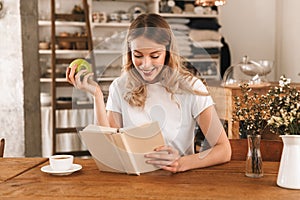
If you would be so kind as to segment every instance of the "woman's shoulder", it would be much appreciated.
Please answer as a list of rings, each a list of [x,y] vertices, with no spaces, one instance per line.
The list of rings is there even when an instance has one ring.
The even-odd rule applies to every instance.
[[[195,90],[199,90],[205,92],[207,92],[207,90],[206,86],[202,80],[200,78],[193,76],[191,80],[192,88]]]
[[[125,75],[122,75],[114,79],[110,85],[110,87],[117,88],[121,90],[125,89],[126,82],[126,78]]]
[[[119,85],[124,85],[125,84],[125,80],[126,80],[124,76],[125,75],[121,75],[121,76],[115,78],[112,82],[112,84]]]

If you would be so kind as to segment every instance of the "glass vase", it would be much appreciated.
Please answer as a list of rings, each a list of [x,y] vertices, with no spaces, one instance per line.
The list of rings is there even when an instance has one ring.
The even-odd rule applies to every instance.
[[[258,178],[263,176],[263,166],[260,148],[261,137],[262,136],[258,134],[254,134],[252,135],[247,135],[248,145],[248,149],[246,161],[246,170],[245,175],[248,177]]]

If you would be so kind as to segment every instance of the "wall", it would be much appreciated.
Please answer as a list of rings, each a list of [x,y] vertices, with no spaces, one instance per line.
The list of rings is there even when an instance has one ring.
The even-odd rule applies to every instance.
[[[300,45],[300,24],[299,22],[300,14],[299,10],[300,6],[300,0],[251,0],[228,0],[226,4],[221,7],[221,13],[220,22],[222,26],[220,30],[229,44],[232,56],[232,64],[239,63],[242,56],[247,55],[254,60],[265,59],[274,60],[274,68],[273,73],[268,76],[270,80],[277,81],[282,74],[284,74],[292,79],[293,81],[300,82],[300,76],[297,74],[300,73],[298,50]]]
[[[276,61],[276,5],[274,0],[228,0],[226,4],[220,8],[220,23],[222,26],[220,31],[224,36],[229,45],[231,53],[232,64],[236,64],[239,63],[244,55],[248,55],[253,60],[266,59]],[[269,79],[274,79],[274,75],[269,75]],[[275,69],[273,73],[275,73]]]
[[[19,1],[9,2],[5,1],[4,4],[6,11],[6,15],[0,21],[0,33],[1,37],[0,48],[0,96],[1,94],[0,103],[0,125],[1,129],[0,133],[2,137],[5,137],[6,141],[5,156],[23,156],[25,147],[24,142],[24,112],[23,105],[24,101],[23,96],[23,78],[22,74],[23,68],[21,42],[21,31]]]
[[[278,16],[278,33],[280,33],[277,38],[278,46],[278,65],[280,66],[278,69],[278,74],[284,74],[289,77],[294,81],[300,82],[300,71],[299,58],[300,36],[300,24],[299,22],[300,14],[299,10],[300,6],[300,0],[288,0],[282,1],[278,0]]]
[[[0,18],[0,98],[0,137],[5,137],[6,141],[5,154],[3,155],[7,157],[38,156],[41,154],[40,130],[39,75],[37,47],[37,40],[38,40],[37,30],[37,0],[27,1],[16,0],[12,1],[4,0],[4,6],[6,13],[4,17]]]

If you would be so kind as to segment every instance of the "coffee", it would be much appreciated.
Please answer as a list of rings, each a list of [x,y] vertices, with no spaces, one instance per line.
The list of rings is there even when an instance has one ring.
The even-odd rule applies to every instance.
[[[68,157],[56,157],[58,158],[53,158],[56,159],[68,159]]]

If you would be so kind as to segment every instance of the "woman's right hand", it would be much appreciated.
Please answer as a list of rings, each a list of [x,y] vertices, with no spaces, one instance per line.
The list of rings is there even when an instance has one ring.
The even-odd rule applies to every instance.
[[[85,91],[95,96],[96,92],[100,92],[99,91],[102,93],[100,86],[95,82],[92,78],[94,74],[92,73],[87,73],[86,74],[87,70],[80,70],[77,74],[75,71],[77,67],[77,65],[76,64],[71,67],[70,69],[69,66],[66,71],[66,77],[67,81],[73,85],[74,85],[75,88]]]

